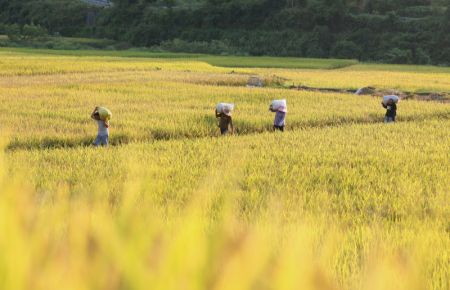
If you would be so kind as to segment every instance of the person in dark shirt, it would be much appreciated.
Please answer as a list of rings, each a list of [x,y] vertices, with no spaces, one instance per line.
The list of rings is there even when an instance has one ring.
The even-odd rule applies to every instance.
[[[216,110],[215,112],[216,118],[219,118],[219,122],[218,126],[220,129],[221,135],[225,135],[228,134],[230,128],[233,135],[234,131],[234,128],[231,115],[231,111],[227,108],[224,108],[223,113],[220,113]]]
[[[387,123],[395,122],[396,120],[396,115],[397,107],[395,102],[393,101],[395,100],[390,99],[386,104],[382,103],[382,106],[386,109],[387,109],[385,116],[384,122]]]

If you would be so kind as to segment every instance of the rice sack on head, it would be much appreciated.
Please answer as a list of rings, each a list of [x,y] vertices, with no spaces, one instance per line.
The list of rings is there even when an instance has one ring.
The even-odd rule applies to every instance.
[[[281,99],[283,100],[273,100],[271,105],[270,106],[269,110],[273,112],[279,111],[283,112],[287,112],[287,103],[286,99]]]
[[[101,120],[106,121],[111,119],[112,115],[111,111],[105,107],[99,107],[97,110],[97,111],[99,114]]]
[[[216,109],[218,113],[222,113],[228,116],[232,116],[231,115],[234,109],[234,104],[228,103],[219,103],[216,107]]]
[[[398,103],[400,99],[397,95],[388,95],[383,97],[383,104],[385,104],[386,106],[390,99],[391,100],[395,103]]]

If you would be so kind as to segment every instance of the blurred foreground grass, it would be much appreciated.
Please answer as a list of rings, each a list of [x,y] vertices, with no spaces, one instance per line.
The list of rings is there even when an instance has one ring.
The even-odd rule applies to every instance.
[[[448,194],[450,166],[448,162],[448,146],[449,122],[427,121],[394,125],[357,125],[323,129],[312,129],[284,134],[271,134],[215,139],[181,140],[129,145],[106,149],[84,148],[9,152],[4,158],[0,200],[0,246],[5,254],[0,261],[0,278],[6,289],[149,289],[292,289],[445,289],[449,282]]]

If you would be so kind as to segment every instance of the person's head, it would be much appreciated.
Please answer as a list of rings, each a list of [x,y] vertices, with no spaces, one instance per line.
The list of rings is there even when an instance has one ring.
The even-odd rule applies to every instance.
[[[394,104],[394,100],[393,99],[389,99],[387,103],[389,105],[393,105]]]
[[[231,116],[231,112],[229,108],[224,108],[223,111],[224,114],[228,116]]]
[[[96,120],[100,120],[100,116],[99,112],[95,112],[93,115]]]

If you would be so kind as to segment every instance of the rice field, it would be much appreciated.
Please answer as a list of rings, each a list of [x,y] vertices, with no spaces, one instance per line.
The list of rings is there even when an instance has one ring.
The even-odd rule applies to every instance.
[[[383,125],[384,111],[375,97],[290,90],[270,82],[272,74],[320,87],[349,88],[364,83],[394,88],[450,91],[446,69],[421,67],[417,69],[390,66],[357,64],[338,69],[290,69],[259,66],[234,67],[216,66],[197,58],[141,58],[113,56],[44,55],[38,52],[1,50],[0,55],[0,197],[0,284],[2,289],[315,289],[448,289],[450,285],[450,202],[450,104],[409,100],[400,102],[397,124]],[[95,105],[105,105],[113,112],[110,148],[94,148],[89,145],[95,137],[97,128],[89,116]],[[223,101],[235,103],[234,121],[237,130],[234,136],[220,137],[214,115],[215,104]],[[287,133],[271,132],[273,116],[268,110],[271,99],[288,99]],[[262,88],[247,88],[246,83],[250,75],[260,75],[269,86]]]

